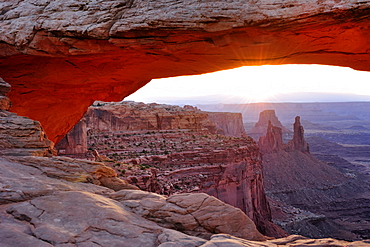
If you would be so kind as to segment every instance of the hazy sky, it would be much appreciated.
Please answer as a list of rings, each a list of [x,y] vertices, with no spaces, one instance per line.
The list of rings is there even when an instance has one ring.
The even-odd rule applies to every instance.
[[[267,65],[263,66],[256,66],[244,67],[212,73],[194,76],[184,76],[153,80],[140,90],[124,99],[144,102],[173,103],[175,99],[216,95],[232,96],[238,99],[239,103],[273,101],[282,94],[298,93],[302,92],[317,93],[336,93],[365,95],[370,96],[370,72],[356,71],[350,68],[318,65],[284,65],[274,66]]]

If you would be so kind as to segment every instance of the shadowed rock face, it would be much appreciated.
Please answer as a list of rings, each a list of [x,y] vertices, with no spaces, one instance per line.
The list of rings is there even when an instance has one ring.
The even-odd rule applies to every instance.
[[[57,142],[74,126],[83,115],[87,108],[94,100],[117,101],[137,90],[152,79],[172,76],[197,74],[248,65],[301,63],[347,66],[361,70],[370,70],[369,49],[370,32],[369,27],[369,3],[365,1],[303,1],[299,0],[283,1],[196,1],[192,0],[174,1],[135,1],[99,0],[94,2],[73,0],[63,4],[55,0],[47,0],[36,4],[30,0],[20,2],[6,1],[1,4],[0,43],[0,75],[14,87],[10,97],[14,103],[13,111],[40,121],[52,141]]]
[[[288,144],[289,148],[292,150],[297,150],[303,152],[309,152],[309,147],[307,142],[305,141],[304,136],[304,131],[303,127],[300,122],[300,118],[298,115],[295,119],[294,128],[294,133],[293,138]]]
[[[284,127],[281,123],[277,117],[275,113],[275,110],[265,110],[261,112],[260,112],[258,121],[252,129],[247,132],[247,134],[254,138],[255,140],[259,140],[261,136],[262,137],[266,135],[268,137],[272,138],[271,134],[281,136],[280,138],[280,142],[282,142],[284,133],[284,136],[290,135],[291,131]],[[270,148],[273,145],[269,145]]]
[[[240,113],[215,112],[214,112],[207,112],[209,119],[215,123],[217,127],[221,128],[222,129],[224,133],[220,133],[225,135],[227,136],[231,136],[240,137],[246,134],[245,131],[242,120],[242,114]]]
[[[264,193],[261,162],[261,155],[257,146],[250,137],[245,136],[241,114],[235,113],[213,112],[203,112],[195,107],[187,106],[183,107],[152,103],[148,104],[133,102],[110,103],[96,102],[88,110],[84,117],[57,145],[60,154],[75,157],[91,158],[91,150],[95,151],[95,160],[103,161],[117,171],[124,179],[144,190],[166,195],[190,192],[204,192],[240,209],[254,221],[258,230],[265,235],[277,237],[286,236],[285,232],[271,222],[271,213]]]
[[[362,211],[363,204],[368,204],[369,199],[367,183],[355,175],[351,176],[319,160],[310,154],[308,145],[304,137],[304,130],[300,123],[300,116],[295,118],[293,139],[286,144],[282,143],[282,132],[281,128],[274,126],[269,122],[266,135],[260,138],[258,144],[263,154],[263,160],[262,164],[266,194],[269,199],[272,218],[274,222],[290,233],[298,233],[310,237],[332,237],[350,240],[367,237],[360,234],[370,227],[366,211]],[[348,212],[351,212],[351,217],[348,217]]]

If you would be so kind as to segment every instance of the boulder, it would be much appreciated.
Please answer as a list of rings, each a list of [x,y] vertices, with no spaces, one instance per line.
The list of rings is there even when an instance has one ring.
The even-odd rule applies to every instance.
[[[265,237],[257,231],[256,227],[252,220],[239,209],[224,203],[214,197],[201,193],[192,194],[190,193],[176,194],[167,198],[148,192],[139,191],[135,193],[125,190],[111,195],[111,198],[119,201],[124,205],[131,208],[132,211],[148,219],[152,220],[165,227],[175,229],[192,235],[196,235],[208,238],[215,233],[227,233],[239,237],[252,240],[265,240]]]

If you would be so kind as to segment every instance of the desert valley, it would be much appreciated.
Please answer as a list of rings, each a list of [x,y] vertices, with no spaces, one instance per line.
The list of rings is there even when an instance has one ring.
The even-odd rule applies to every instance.
[[[116,171],[118,176],[143,190],[166,195],[191,192],[196,193],[204,192],[240,209],[252,219],[260,231],[268,236],[279,237],[289,234],[298,234],[313,238],[328,237],[349,240],[368,239],[370,223],[368,207],[370,202],[368,165],[370,146],[353,143],[363,151],[356,154],[363,164],[349,162],[345,154],[350,153],[353,148],[341,143],[330,142],[322,138],[334,133],[338,138],[352,134],[367,139],[366,125],[367,121],[354,116],[340,116],[328,111],[317,111],[316,115],[311,113],[314,104],[309,104],[308,110],[299,112],[305,117],[309,111],[311,119],[332,120],[337,128],[325,126],[318,131],[310,126],[320,126],[320,124],[296,117],[294,125],[284,127],[275,114],[275,110],[265,110],[260,113],[257,121],[250,130],[245,131],[243,123],[247,118],[240,113],[220,112],[206,112],[191,106],[177,106],[131,102],[113,103],[96,102],[89,109],[84,117],[66,137],[56,146],[60,155],[101,161]],[[343,119],[349,119],[351,123],[356,119],[358,126],[363,125],[364,133],[346,128],[340,129],[334,122],[344,124]],[[311,143],[306,142],[302,122],[308,126],[306,135]],[[333,145],[342,147],[342,149],[333,149]],[[305,108],[307,104],[302,104],[301,108]],[[255,137],[254,141],[247,133]],[[276,227],[274,223],[283,229]]]

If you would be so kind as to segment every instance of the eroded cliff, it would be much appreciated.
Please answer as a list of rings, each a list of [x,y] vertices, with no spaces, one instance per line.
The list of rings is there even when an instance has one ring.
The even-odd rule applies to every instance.
[[[281,128],[273,125],[269,122],[266,135],[261,137],[258,144],[263,154],[263,170],[266,192],[272,207],[272,219],[290,233],[300,234],[311,237],[332,237],[351,240],[361,238],[367,238],[366,231],[370,224],[370,220],[365,209],[370,200],[367,182],[360,179],[354,171],[343,173],[334,167],[319,160],[309,153],[309,148],[304,136],[304,130],[300,123],[300,117],[295,117],[293,139],[286,144],[283,141]],[[348,217],[348,212],[351,212],[351,217]]]
[[[348,246],[347,242],[330,239],[311,240],[300,236],[292,236],[282,239],[267,240],[256,228],[252,220],[240,210],[203,193],[193,194],[188,193],[173,195],[169,197],[142,191],[116,177],[115,171],[102,163],[61,157],[37,157],[31,152],[20,152],[19,149],[40,148],[38,141],[29,143],[30,147],[19,147],[16,141],[13,146],[7,144],[6,149],[15,149],[0,158],[0,205],[0,246],[25,246],[34,247],[71,246],[113,246],[176,246],[211,246],[215,245],[236,246],[271,246],[292,244],[293,245],[322,246]],[[13,118],[15,114],[7,114],[7,107],[0,109],[4,122]],[[27,121],[19,121],[17,127],[32,131]],[[0,87],[0,92],[4,98],[8,85],[4,83]],[[5,123],[0,130],[0,134],[8,132]],[[352,244],[366,245],[363,241]],[[50,149],[52,142],[46,139]],[[37,136],[34,140],[44,141]],[[0,152],[5,148],[0,145]],[[17,141],[17,135],[12,139]],[[40,132],[44,131],[40,126]]]
[[[57,146],[60,154],[64,154],[74,157],[84,157],[92,158],[93,149],[95,158],[103,161],[118,172],[120,176],[143,190],[168,195],[179,193],[204,192],[240,209],[248,215],[254,221],[261,232],[271,236],[284,236],[285,232],[271,222],[270,210],[264,192],[261,162],[261,156],[257,145],[250,137],[246,136],[243,127],[241,114],[233,113],[204,112],[192,106],[181,107],[177,106],[130,102],[112,103],[96,102],[89,109],[82,120],[75,127]],[[86,151],[80,152],[83,145]],[[227,133],[229,136],[222,135]]]
[[[6,1],[1,2],[0,23],[0,75],[14,87],[10,96],[14,102],[13,111],[40,121],[52,141],[57,142],[77,123],[87,109],[95,100],[118,101],[140,88],[152,79],[172,76],[197,74],[249,65],[301,63],[347,66],[361,70],[370,70],[369,49],[370,32],[369,27],[369,1],[303,1],[299,0],[285,1],[196,1],[192,0],[174,1],[116,1],[74,1],[63,2],[52,0],[37,2],[27,0],[22,2]]]

